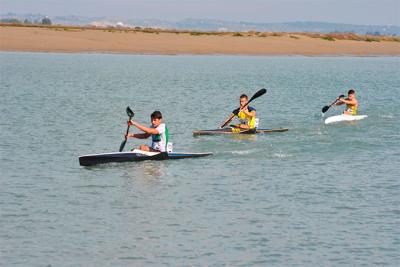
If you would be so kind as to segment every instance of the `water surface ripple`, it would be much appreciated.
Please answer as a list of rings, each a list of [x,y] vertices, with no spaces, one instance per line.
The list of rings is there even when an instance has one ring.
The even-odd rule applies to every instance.
[[[339,266],[399,265],[400,235],[400,184],[399,180],[400,152],[400,58],[303,57],[165,56],[151,56],[78,54],[0,53],[0,265],[9,266]],[[136,121],[148,124],[150,112],[158,109],[162,111],[170,131],[175,151],[210,151],[216,153],[211,157],[175,161],[114,164],[87,168],[78,166],[78,156],[84,154],[117,151],[126,129],[126,105],[133,107]],[[191,130],[216,128],[237,104],[239,95],[244,92],[250,95],[263,86],[269,93],[254,102],[263,127],[289,127],[289,132],[261,136],[231,137],[221,136],[192,138]],[[368,119],[350,124],[323,125],[320,109],[351,87],[357,89],[361,114],[368,114]],[[127,147],[139,146],[140,141],[129,141]],[[339,114],[341,109],[331,109],[327,115]]]

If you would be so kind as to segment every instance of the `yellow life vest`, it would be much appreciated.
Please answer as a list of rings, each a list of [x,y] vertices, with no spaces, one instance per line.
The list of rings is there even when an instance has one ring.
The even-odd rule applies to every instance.
[[[232,112],[233,115],[237,116],[240,121],[241,124],[247,124],[251,130],[252,129],[255,127],[255,117],[248,116],[244,111],[239,111],[240,109],[239,107]],[[249,106],[248,109],[249,112],[254,111],[256,110],[254,108]]]
[[[356,104],[350,105],[352,104],[346,104],[346,111],[350,112],[352,116],[353,115],[357,115],[357,106]]]

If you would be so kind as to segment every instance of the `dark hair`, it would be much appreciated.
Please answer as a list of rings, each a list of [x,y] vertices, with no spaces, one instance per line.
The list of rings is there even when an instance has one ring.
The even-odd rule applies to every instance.
[[[350,89],[348,92],[348,94],[355,94],[355,90],[354,89]]]
[[[162,115],[160,111],[154,111],[151,115],[151,119],[162,119]]]
[[[248,96],[246,94],[242,94],[241,96],[240,94],[240,99],[244,98],[248,99]]]

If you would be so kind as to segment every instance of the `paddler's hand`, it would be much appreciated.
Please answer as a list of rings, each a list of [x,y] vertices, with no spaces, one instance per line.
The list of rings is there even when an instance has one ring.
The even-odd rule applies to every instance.
[[[249,113],[248,106],[247,106],[242,109],[240,110],[243,111],[247,116]]]
[[[339,101],[343,102],[342,99],[343,101],[344,95],[340,95],[337,99],[337,101]]]
[[[127,133],[129,134],[125,134],[125,137],[126,139],[130,137],[133,137],[133,134],[131,133]]]
[[[135,123],[131,120],[127,121],[127,123],[129,126],[133,126],[134,124]]]

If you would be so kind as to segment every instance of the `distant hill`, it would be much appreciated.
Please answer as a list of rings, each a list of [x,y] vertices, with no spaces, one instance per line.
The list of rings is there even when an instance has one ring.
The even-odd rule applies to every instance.
[[[250,31],[283,32],[317,32],[322,33],[345,32],[351,32],[359,34],[390,35],[400,35],[400,26],[384,25],[359,25],[323,22],[294,22],[272,23],[239,22],[218,20],[202,19],[187,19],[174,22],[170,21],[154,19],[126,19],[106,17],[61,16],[55,16],[47,15],[51,20],[53,24],[74,25],[84,25],[107,26],[124,25],[128,27],[145,27],[169,29],[208,31]],[[47,16],[42,14],[19,14],[9,13],[7,14],[0,14],[0,21],[6,21],[12,19],[16,19],[22,22],[27,21],[34,23]]]
[[[343,32],[353,32],[359,34],[375,34],[396,35],[400,35],[400,26],[374,25],[361,25],[345,24],[321,22],[294,22],[272,23],[262,23],[240,22],[235,22],[212,20],[187,19],[176,23],[176,27],[180,29],[212,30],[226,29],[230,31],[245,31],[252,30],[259,31],[282,32],[318,32],[322,33]]]

